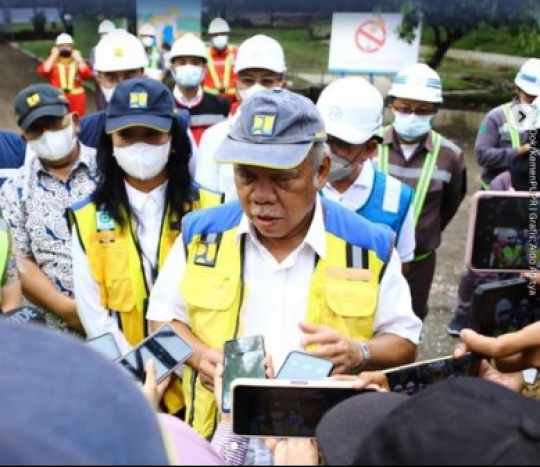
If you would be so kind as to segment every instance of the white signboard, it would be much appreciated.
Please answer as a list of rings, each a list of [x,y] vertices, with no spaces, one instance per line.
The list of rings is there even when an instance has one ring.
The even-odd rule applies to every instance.
[[[418,62],[421,31],[420,25],[415,31],[415,40],[410,44],[399,38],[397,31],[403,16],[399,13],[334,13],[332,23],[329,57],[329,73],[393,74],[405,66]]]

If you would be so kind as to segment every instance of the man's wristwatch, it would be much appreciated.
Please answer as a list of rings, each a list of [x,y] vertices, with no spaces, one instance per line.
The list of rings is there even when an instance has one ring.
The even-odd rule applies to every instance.
[[[362,361],[359,366],[354,370],[359,373],[360,372],[368,365],[371,360],[371,353],[369,348],[366,342],[358,342],[358,346],[359,346],[363,355],[363,357]]]

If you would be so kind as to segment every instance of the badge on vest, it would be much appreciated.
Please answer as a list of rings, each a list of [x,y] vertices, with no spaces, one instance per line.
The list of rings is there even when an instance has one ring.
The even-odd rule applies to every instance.
[[[208,235],[202,235],[199,241],[196,246],[194,257],[194,264],[207,267],[215,267],[218,252],[221,239],[221,234],[210,234]]]
[[[96,225],[97,235],[100,243],[110,243],[114,242],[116,237],[115,226],[115,222],[113,218],[106,212],[102,211],[96,211]]]

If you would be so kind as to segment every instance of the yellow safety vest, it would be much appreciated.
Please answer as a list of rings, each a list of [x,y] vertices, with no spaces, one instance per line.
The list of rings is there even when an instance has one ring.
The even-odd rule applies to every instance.
[[[3,287],[5,285],[7,278],[7,271],[9,260],[9,255],[11,248],[11,241],[10,228],[8,222],[4,219],[0,217],[0,287]]]
[[[223,204],[225,197],[224,193],[211,190],[201,187],[199,187],[199,197],[201,209],[218,206],[218,205]]]
[[[326,258],[319,258],[312,278],[306,318],[308,322],[328,326],[355,340],[367,340],[373,336],[374,317],[377,307],[379,285],[385,263],[379,256],[388,256],[393,244],[392,234],[385,228],[384,233],[371,234],[379,228],[352,212],[323,200],[326,230]],[[237,227],[241,217],[241,207],[236,201],[210,209],[206,209],[189,215],[185,220],[183,236],[188,250],[186,271],[180,285],[180,292],[188,306],[191,332],[210,348],[222,349],[225,341],[242,334],[242,308],[249,293],[243,282],[244,239],[238,242]],[[183,387],[186,400],[186,421],[203,436],[210,438],[216,426],[216,406],[213,394],[202,386],[197,372],[190,367],[186,367],[183,379]],[[356,239],[378,237],[378,249],[387,251],[379,255],[374,249],[362,248],[343,239],[352,236]]]
[[[81,87],[75,89],[75,81],[77,73],[77,63],[74,61],[68,64],[59,63],[57,64],[59,77],[60,87],[63,92],[67,93],[76,94],[81,93],[85,90]]]
[[[223,75],[223,82],[222,84],[216,69],[214,60],[212,56],[211,50],[209,47],[207,54],[208,59],[207,68],[214,84],[213,88],[209,86],[204,86],[203,90],[208,93],[216,95],[221,94],[234,94],[236,91],[235,87],[230,86],[233,58],[233,53],[229,47],[227,51],[227,56],[225,59],[225,63]]]
[[[417,226],[425,201],[433,175],[435,171],[442,143],[442,137],[438,132],[431,130],[431,138],[434,148],[433,152],[429,152],[426,156],[418,182],[414,190],[413,205],[415,220],[415,227]],[[377,147],[378,155],[377,169],[382,172],[388,174],[389,172],[389,163],[390,145],[381,143]],[[413,262],[421,261],[431,255],[433,252],[428,252],[421,255],[415,255]],[[388,126],[382,129],[382,136],[389,130]]]
[[[71,222],[76,225],[80,241],[88,259],[92,275],[100,287],[100,300],[104,308],[118,313],[120,328],[128,341],[133,347],[141,342],[147,335],[146,311],[148,294],[148,289],[143,270],[142,258],[139,253],[132,229],[121,229],[106,212],[98,211],[95,204],[89,198],[76,204],[67,212]],[[180,222],[167,212],[163,219],[160,241],[158,248],[158,270],[162,267],[167,255],[180,232]],[[180,382],[176,381],[165,394],[164,401],[169,412],[176,413],[185,405]]]

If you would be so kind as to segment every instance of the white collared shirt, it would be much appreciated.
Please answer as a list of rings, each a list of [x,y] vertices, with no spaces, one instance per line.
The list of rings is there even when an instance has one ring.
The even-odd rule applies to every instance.
[[[199,105],[203,97],[203,90],[200,85],[196,94],[193,98],[189,99],[183,94],[177,84],[173,90],[173,94],[175,99],[177,103],[188,109]]]
[[[279,368],[290,351],[301,349],[300,342],[303,336],[297,324],[306,320],[310,285],[315,266],[316,253],[323,259],[326,255],[326,233],[321,202],[318,198],[313,220],[303,243],[284,260],[280,264],[258,240],[251,224],[244,214],[238,227],[239,234],[246,233],[245,268],[244,272],[247,291],[239,336],[259,334],[264,335],[266,351],[273,356],[275,365]],[[410,289],[401,271],[401,266],[397,254],[393,254],[380,285],[378,304],[374,325],[375,334],[384,333],[396,334],[418,345],[422,324],[412,311]],[[154,321],[165,322],[176,320],[189,325],[189,315],[186,303],[179,291],[179,285],[185,272],[186,260],[182,236],[179,236],[170,252],[151,293],[147,318]]]
[[[237,112],[226,120],[213,125],[206,129],[201,138],[199,145],[199,149],[195,173],[195,180],[197,184],[206,189],[212,191],[225,194],[224,203],[238,198],[234,178],[234,169],[233,164],[219,164],[215,161],[214,157],[219,147],[227,137],[230,129],[240,114],[240,108]]]
[[[372,164],[369,161],[363,164],[362,170],[357,178],[354,182],[345,192],[341,193],[337,190],[328,182],[323,189],[323,193],[325,197],[339,203],[356,212],[365,205],[372,193],[375,176],[375,171]],[[414,210],[411,202],[411,205],[405,217],[397,243],[396,248],[402,263],[410,262],[414,258],[415,242]],[[393,177],[388,175],[388,177],[397,183],[387,183],[387,190],[391,190],[390,194],[394,199],[394,209],[397,210],[401,193],[401,183]]]
[[[74,225],[72,232],[73,250],[73,269],[75,297],[78,313],[88,338],[96,337],[108,332],[113,333],[123,355],[132,348],[118,326],[116,314],[109,315],[109,310],[103,307],[100,300],[100,287],[92,275],[88,259],[80,243],[78,234]],[[151,289],[153,285],[152,270],[157,261],[157,254],[162,223],[165,206],[165,197],[167,182],[148,193],[142,193],[125,182],[128,199],[133,212],[139,220],[135,230],[141,249],[144,253],[143,260],[147,285]]]

